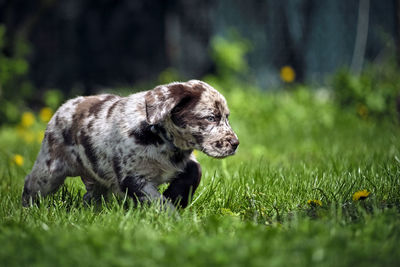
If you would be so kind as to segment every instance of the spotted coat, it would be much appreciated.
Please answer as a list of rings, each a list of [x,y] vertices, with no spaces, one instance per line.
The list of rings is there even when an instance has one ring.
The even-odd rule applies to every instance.
[[[26,177],[22,200],[25,206],[33,202],[39,193],[43,196],[56,191],[68,176],[80,176],[87,189],[85,201],[97,200],[111,192],[118,194],[127,194],[138,201],[160,200],[172,208],[172,203],[185,207],[188,200],[198,186],[201,176],[201,169],[192,152],[195,148],[213,157],[220,158],[234,154],[239,142],[228,121],[229,112],[225,98],[207,83],[195,80],[186,82],[176,82],[159,86],[149,91],[140,92],[126,97],[122,97],[110,94],[75,98],[68,101],[59,108],[48,124],[40,151],[32,170]],[[156,188],[162,183],[171,183],[166,191],[161,195]]]

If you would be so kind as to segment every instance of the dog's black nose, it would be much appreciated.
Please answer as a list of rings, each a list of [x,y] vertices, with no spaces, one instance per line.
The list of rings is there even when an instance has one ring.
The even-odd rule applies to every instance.
[[[232,139],[228,139],[228,141],[231,145],[234,150],[236,150],[238,146],[240,143],[238,139],[236,138],[230,138]]]

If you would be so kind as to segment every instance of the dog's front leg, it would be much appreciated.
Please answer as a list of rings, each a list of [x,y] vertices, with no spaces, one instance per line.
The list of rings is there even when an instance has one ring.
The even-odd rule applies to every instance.
[[[201,168],[200,164],[192,160],[186,164],[184,171],[177,176],[170,184],[166,191],[162,194],[167,198],[170,199],[173,203],[184,208],[187,206],[190,199],[192,197],[200,182],[202,173],[201,172]]]
[[[120,184],[120,188],[122,192],[127,194],[127,195],[135,200],[137,199],[142,203],[154,202],[158,203],[162,205],[164,209],[168,209],[170,211],[174,211],[175,209],[171,202],[166,198],[158,191],[156,186],[149,182],[145,179],[141,177],[135,176],[126,176]]]

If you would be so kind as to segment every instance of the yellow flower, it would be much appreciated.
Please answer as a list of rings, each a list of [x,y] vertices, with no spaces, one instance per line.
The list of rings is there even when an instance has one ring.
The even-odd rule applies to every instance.
[[[197,157],[198,156],[198,152],[199,151],[195,150],[193,151],[193,155]]]
[[[353,201],[357,201],[361,199],[362,200],[366,198],[370,195],[370,194],[371,193],[366,190],[361,190],[363,191],[358,191],[354,193],[352,197]]]
[[[318,206],[322,206],[322,201],[316,199],[314,200],[309,200],[308,199],[307,204],[314,207]]]
[[[17,155],[14,155],[13,160],[14,163],[19,166],[22,166],[24,162],[24,158],[19,154],[15,154]]]
[[[366,106],[361,104],[362,105],[358,105],[357,108],[357,112],[359,116],[363,119],[366,119],[368,116],[368,110]]]
[[[48,122],[49,122],[53,114],[53,113],[52,109],[48,107],[45,107],[41,109],[39,113],[39,117],[42,121],[47,123]]]
[[[42,130],[38,132],[37,135],[37,141],[39,144],[42,143],[43,138],[44,138],[45,133],[44,130]]]
[[[23,127],[28,128],[33,125],[35,121],[35,117],[33,113],[29,112],[24,112],[22,115],[21,120],[21,124]]]
[[[294,81],[296,75],[294,69],[290,66],[283,66],[280,71],[280,76],[283,81],[287,83],[290,83]]]
[[[221,208],[220,210],[223,216],[224,215],[234,216],[238,216],[240,215],[239,213],[235,213],[233,212],[228,208]]]

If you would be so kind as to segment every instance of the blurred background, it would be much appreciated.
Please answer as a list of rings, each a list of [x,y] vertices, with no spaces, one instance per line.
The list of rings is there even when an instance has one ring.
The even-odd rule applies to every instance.
[[[400,193],[400,97],[400,0],[0,0],[0,266],[130,266],[135,263],[145,266],[225,266],[236,266],[400,266]],[[104,202],[100,208],[83,205],[84,185],[79,179],[67,179],[65,186],[51,197],[41,200],[38,208],[21,208],[21,195],[25,178],[36,160],[48,122],[58,107],[69,98],[105,92],[127,95],[142,90],[148,90],[159,84],[200,78],[212,85],[226,97],[230,110],[230,122],[241,143],[235,156],[217,160],[195,151],[202,168],[202,181],[187,211],[176,217],[157,208],[130,210],[133,205],[113,197],[109,205]]]
[[[400,0],[331,0],[327,1],[305,0],[284,0],[280,1],[258,0],[245,1],[231,0],[150,0],[142,1],[120,0],[0,0],[0,123],[16,123],[21,119],[21,115],[25,110],[38,111],[43,107],[49,107],[52,111],[67,98],[82,94],[92,94],[108,88],[120,89],[124,88],[131,92],[141,89],[149,89],[156,84],[175,80],[204,79],[220,89],[227,90],[235,86],[245,90],[252,88],[265,91],[294,90],[299,86],[306,86],[312,90],[321,89],[324,95],[333,95],[339,105],[352,107],[362,116],[371,115],[396,117],[396,105],[398,90],[398,71],[400,40]]]

